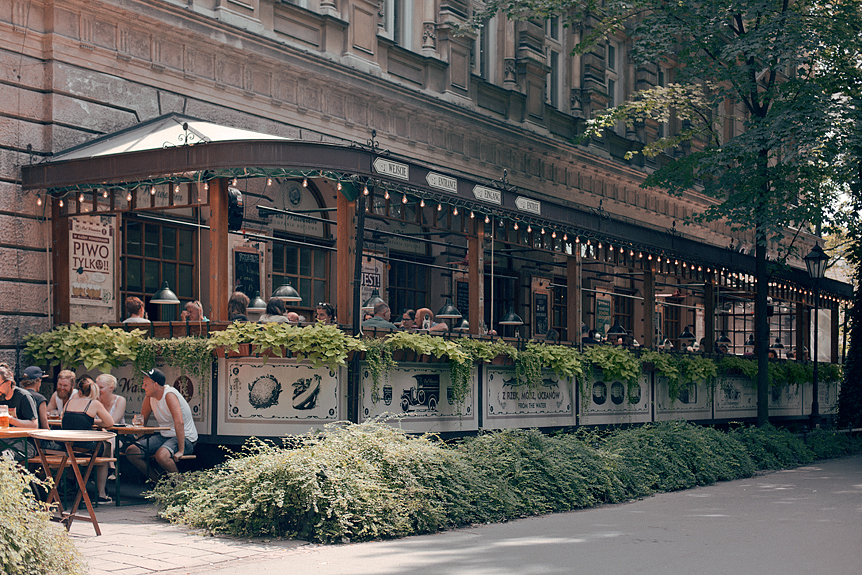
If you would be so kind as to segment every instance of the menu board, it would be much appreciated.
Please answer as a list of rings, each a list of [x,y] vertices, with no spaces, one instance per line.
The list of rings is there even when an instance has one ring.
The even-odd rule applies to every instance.
[[[534,293],[535,304],[534,308],[535,322],[535,335],[545,335],[548,330],[548,293]]]
[[[458,281],[456,284],[456,307],[464,318],[469,318],[469,283],[467,282]]]
[[[235,260],[234,262],[235,284],[237,290],[242,292],[250,298],[254,298],[256,294],[260,291],[260,252],[234,251]]]

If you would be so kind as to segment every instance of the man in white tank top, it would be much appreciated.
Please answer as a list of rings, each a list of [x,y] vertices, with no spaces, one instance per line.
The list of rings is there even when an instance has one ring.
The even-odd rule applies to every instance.
[[[153,456],[162,468],[169,473],[177,473],[176,462],[185,454],[192,454],[198,437],[189,405],[179,392],[172,387],[166,386],[166,377],[164,373],[155,368],[144,373],[143,388],[146,394],[142,409],[142,415],[145,426],[151,413],[156,417],[159,426],[169,428],[158,435],[145,438],[127,448],[126,453],[129,459],[142,473],[146,473],[147,467],[144,457]]]

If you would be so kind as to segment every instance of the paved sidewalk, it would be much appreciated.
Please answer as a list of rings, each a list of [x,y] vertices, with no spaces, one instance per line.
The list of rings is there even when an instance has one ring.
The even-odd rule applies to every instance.
[[[221,568],[241,564],[248,559],[263,560],[279,558],[291,552],[295,553],[305,547],[309,549],[317,547],[302,541],[233,538],[207,535],[185,527],[172,525],[158,518],[152,504],[125,507],[100,506],[96,511],[103,536],[96,536],[92,524],[82,521],[75,521],[70,532],[76,546],[86,558],[91,575],[144,575],[154,573],[169,575],[206,572],[215,567]]]

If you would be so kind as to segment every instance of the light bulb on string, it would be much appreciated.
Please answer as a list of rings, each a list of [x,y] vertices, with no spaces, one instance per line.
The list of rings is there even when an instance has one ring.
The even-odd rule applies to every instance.
[[[303,178],[303,180],[302,184],[303,188],[307,188],[308,186],[308,182],[307,178]]]
[[[233,186],[237,186],[238,182],[237,178],[233,178],[232,183]]]
[[[204,185],[204,189],[205,191],[209,191],[209,186],[208,182],[205,182]]]
[[[456,205],[453,209],[453,215],[457,216],[458,214],[458,209]]]
[[[82,192],[79,196],[79,202],[82,203],[85,201],[85,197],[83,193]]]
[[[64,207],[64,203],[63,199],[60,199],[58,202],[59,207],[62,208]]]
[[[602,244],[603,243],[599,242],[597,247],[599,248],[597,249],[602,249]]]
[[[564,232],[563,239],[564,242],[568,241],[568,238],[567,233]]]
[[[475,218],[475,215],[473,211],[471,209],[470,214],[470,218],[473,219]]]
[[[634,254],[633,250],[630,250],[629,256],[632,257],[634,256]]]
[[[651,261],[653,258],[652,254],[649,254],[648,256],[648,260]]]
[[[484,223],[487,224],[491,223],[490,222],[490,219],[488,215],[486,213]]]
[[[402,196],[402,204],[404,204],[408,203],[408,197],[406,194]]]
[[[131,202],[132,200],[132,196],[131,192],[127,192],[126,198],[127,202]]]
[[[176,194],[180,192],[180,185],[178,184],[176,184],[174,188],[174,193]]]
[[[441,212],[443,208],[441,203],[438,203],[437,207],[437,211],[440,212]]]
[[[527,233],[532,233],[532,229],[530,224],[528,224]]]
[[[156,189],[155,186],[152,186],[150,190],[150,194],[153,195],[157,194],[156,193]]]
[[[516,232],[519,228],[519,226],[517,221],[515,221],[513,225],[513,228]]]
[[[551,235],[552,239],[556,239],[557,235],[555,230],[553,230]]]
[[[369,193],[367,185],[364,185],[363,188],[363,195],[367,196]]]
[[[108,198],[108,191],[109,190],[105,189],[102,194],[103,198]]]
[[[272,184],[272,178],[268,178],[267,181],[267,186],[271,186]]]
[[[43,202],[41,196],[37,196],[37,206],[42,206],[43,204]]]
[[[390,194],[388,189],[387,189],[384,194],[384,199],[389,200],[390,198]]]
[[[342,185],[340,181],[338,181],[336,187],[338,191],[341,191],[342,189]]]
[[[543,235],[546,233],[544,228],[542,227],[540,232],[542,236]]]

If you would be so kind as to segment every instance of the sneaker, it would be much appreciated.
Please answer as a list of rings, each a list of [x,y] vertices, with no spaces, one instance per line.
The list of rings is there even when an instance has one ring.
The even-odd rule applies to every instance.
[[[115,473],[112,473],[107,476],[107,480],[110,481],[114,481],[116,480],[116,476]]]
[[[108,504],[113,502],[113,499],[109,496],[101,497],[103,496],[98,496],[97,499],[97,503],[100,504]]]

